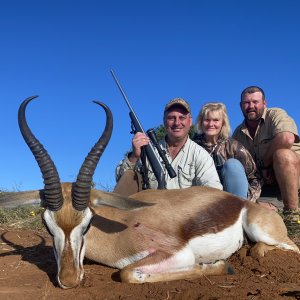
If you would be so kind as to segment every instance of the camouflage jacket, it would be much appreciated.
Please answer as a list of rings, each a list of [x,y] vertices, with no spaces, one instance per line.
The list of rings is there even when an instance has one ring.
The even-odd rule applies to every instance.
[[[193,140],[209,152],[213,159],[220,178],[221,179],[220,173],[223,166],[226,160],[230,158],[234,158],[240,161],[244,167],[247,178],[249,183],[248,196],[248,200],[255,202],[259,198],[261,191],[261,187],[262,183],[260,175],[255,163],[251,155],[247,149],[243,145],[237,141],[231,138],[226,139],[220,138],[215,146],[211,147],[206,142],[203,134],[195,134]]]

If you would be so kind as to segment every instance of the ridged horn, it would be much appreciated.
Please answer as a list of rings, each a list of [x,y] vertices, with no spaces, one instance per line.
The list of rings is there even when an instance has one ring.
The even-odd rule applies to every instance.
[[[30,149],[36,160],[40,168],[44,181],[44,192],[45,202],[48,209],[52,211],[58,211],[62,207],[63,203],[62,188],[61,189],[60,179],[56,168],[51,158],[43,146],[38,140],[32,133],[28,126],[26,119],[25,112],[27,104],[39,96],[32,96],[25,99],[21,104],[18,111],[18,122],[21,133],[26,143]]]
[[[112,114],[110,110],[104,103],[96,101],[92,101],[101,106],[105,110],[106,116],[106,125],[104,130],[101,136],[97,142],[92,148],[85,159],[79,171],[76,182],[73,185],[72,193],[73,192],[72,198],[73,202],[73,206],[76,210],[81,211],[85,209],[88,205],[90,197],[91,188],[94,172],[101,156],[105,149],[110,139],[112,133],[113,127],[113,118]]]

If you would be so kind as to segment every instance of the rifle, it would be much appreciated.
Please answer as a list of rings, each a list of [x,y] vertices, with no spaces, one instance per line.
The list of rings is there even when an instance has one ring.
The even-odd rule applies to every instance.
[[[157,139],[155,133],[153,129],[149,129],[147,132],[148,137],[149,137],[151,142],[147,145],[141,148],[145,148],[146,155],[156,178],[158,182],[158,189],[165,189],[166,185],[165,180],[165,171],[162,164],[155,151],[153,145],[155,146],[167,170],[170,177],[173,178],[177,176],[173,168],[169,162],[165,154],[165,151],[161,149],[160,145],[158,144]],[[129,114],[131,121],[131,127],[133,133],[140,132],[145,133],[145,132],[132,107],[118,80],[114,73],[111,69],[111,73],[130,111]]]

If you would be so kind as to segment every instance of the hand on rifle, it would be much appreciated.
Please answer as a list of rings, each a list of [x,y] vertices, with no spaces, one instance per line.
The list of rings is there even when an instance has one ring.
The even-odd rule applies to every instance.
[[[132,142],[132,152],[129,157],[130,162],[135,164],[140,157],[141,155],[141,147],[148,145],[150,141],[149,137],[144,133],[138,132],[134,135]]]

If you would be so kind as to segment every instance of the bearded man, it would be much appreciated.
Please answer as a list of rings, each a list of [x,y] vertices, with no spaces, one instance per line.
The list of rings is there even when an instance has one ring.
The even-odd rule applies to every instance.
[[[287,226],[300,226],[298,190],[300,185],[300,142],[297,127],[293,119],[289,116],[285,110],[278,108],[267,108],[265,94],[261,88],[256,86],[250,86],[243,90],[241,94],[240,108],[244,116],[244,121],[235,130],[232,137],[241,142],[251,153],[264,180],[263,185],[269,185],[278,186],[284,206],[283,211],[285,221]]]

